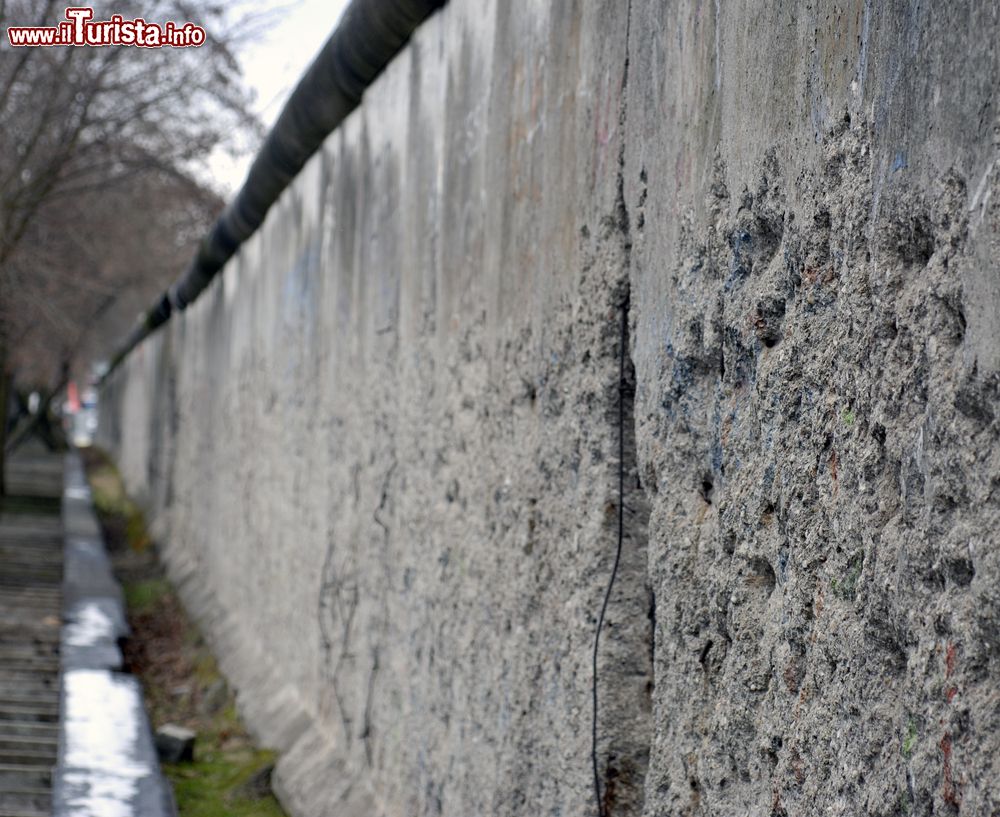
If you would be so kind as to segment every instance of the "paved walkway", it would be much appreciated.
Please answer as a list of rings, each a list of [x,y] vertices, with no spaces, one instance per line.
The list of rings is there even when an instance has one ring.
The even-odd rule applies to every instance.
[[[27,443],[8,465],[8,489],[10,496],[0,512],[0,816],[5,817],[39,817],[50,814],[52,770],[56,762],[58,744],[60,620],[62,600],[63,531],[59,508],[63,485],[63,458]]]
[[[112,574],[80,459],[73,451],[63,458],[28,442],[8,464],[8,497],[0,514],[0,817],[170,817],[174,812],[171,791],[161,775],[137,679],[121,672],[122,658],[117,642],[128,634],[121,591]]]

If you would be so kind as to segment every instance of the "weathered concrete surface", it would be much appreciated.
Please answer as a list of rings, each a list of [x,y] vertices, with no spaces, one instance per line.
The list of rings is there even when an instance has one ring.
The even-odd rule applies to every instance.
[[[422,28],[207,295],[134,354],[105,390],[102,437],[153,514],[173,574],[214,640],[252,726],[284,752],[274,779],[284,801],[297,815],[596,814],[590,766],[593,629],[615,553],[618,497],[618,409],[625,409],[625,544],[599,657],[598,751],[602,794],[610,814],[815,815],[992,814],[1000,810],[1000,540],[1000,426],[1000,162],[998,12],[993,4],[726,2],[452,3]],[[619,378],[621,313],[627,308],[630,355]]]
[[[630,83],[626,163],[627,201],[633,208],[632,277],[636,305],[637,423],[643,481],[652,499],[649,576],[657,598],[655,732],[646,789],[651,813],[770,814],[995,814],[1000,808],[998,544],[998,281],[998,21],[996,4],[818,4],[813,12],[794,4],[727,4],[718,22],[709,7],[678,3],[666,19],[654,8],[633,2],[630,77],[674,79]]]

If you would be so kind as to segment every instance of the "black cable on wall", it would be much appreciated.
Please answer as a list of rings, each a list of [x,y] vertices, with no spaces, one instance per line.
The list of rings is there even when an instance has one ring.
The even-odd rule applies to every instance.
[[[592,655],[592,711],[591,754],[594,794],[598,817],[608,817],[601,789],[598,747],[598,669],[601,633],[622,557],[624,538],[625,468],[625,396],[627,387],[625,362],[628,348],[628,329],[629,299],[627,295],[621,306],[621,328],[619,356],[618,411],[617,423],[618,449],[617,490],[618,496],[616,547],[612,570],[607,583],[595,631]]]
[[[330,133],[358,106],[365,90],[405,44],[415,29],[448,0],[352,0],[335,30],[298,83],[256,157],[242,187],[212,227],[183,276],[168,289],[141,318],[111,359],[106,378],[144,338],[170,318],[174,310],[182,310],[192,303],[242,245],[263,222],[267,212]]]

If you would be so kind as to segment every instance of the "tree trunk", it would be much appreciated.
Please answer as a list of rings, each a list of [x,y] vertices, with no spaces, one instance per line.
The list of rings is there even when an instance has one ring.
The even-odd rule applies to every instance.
[[[34,414],[30,414],[13,428],[10,433],[5,435],[4,444],[5,453],[9,455],[33,433],[41,439],[51,451],[61,450],[62,445],[61,436],[57,436],[55,428],[50,422],[51,402],[65,387],[67,382],[63,379],[51,392],[47,392],[41,397],[38,409]]]

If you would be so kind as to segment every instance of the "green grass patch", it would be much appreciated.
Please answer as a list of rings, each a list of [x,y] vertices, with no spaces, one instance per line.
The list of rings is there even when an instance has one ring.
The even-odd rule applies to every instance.
[[[138,552],[144,551],[152,543],[148,534],[145,518],[140,508],[128,497],[118,471],[105,455],[95,452],[99,462],[89,468],[88,473],[94,507],[103,520],[114,520],[118,525],[123,525],[127,542],[132,549]]]
[[[196,679],[202,684],[206,686],[210,685],[221,677],[215,658],[205,649],[200,635],[189,636],[189,642],[197,651],[197,657],[194,666],[194,674]]]
[[[183,817],[284,817],[284,813],[273,796],[258,797],[241,795],[250,779],[274,763],[274,753],[261,750],[226,750],[206,751],[192,763],[164,764],[164,771],[173,785],[179,812]]]
[[[163,771],[173,785],[180,817],[284,817],[284,813],[269,788],[269,775],[275,761],[274,752],[255,748],[247,737],[231,696],[228,702],[212,716],[190,726],[197,726],[198,735],[194,761],[174,764],[164,764]],[[195,673],[203,690],[220,678],[213,659],[197,663]]]
[[[238,715],[232,691],[226,686],[216,662],[198,628],[191,622],[157,561],[143,515],[127,495],[117,470],[102,452],[91,450],[85,455],[94,503],[108,539],[116,536],[117,547],[109,547],[111,559],[122,584],[132,635],[123,648],[129,668],[141,679],[147,710],[154,729],[170,722],[196,731],[194,762],[163,765],[163,771],[173,786],[180,817],[284,817],[284,813],[269,788],[269,770],[274,767],[274,753],[255,748]]]
[[[90,468],[88,474],[93,503],[97,511],[102,514],[112,516],[126,516],[130,503],[126,495],[119,475],[115,467],[106,461]]]
[[[123,586],[126,604],[130,612],[134,614],[145,614],[151,612],[160,602],[163,597],[172,592],[169,583],[163,578],[154,578],[128,583]]]

